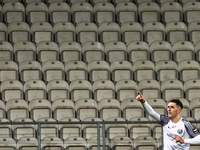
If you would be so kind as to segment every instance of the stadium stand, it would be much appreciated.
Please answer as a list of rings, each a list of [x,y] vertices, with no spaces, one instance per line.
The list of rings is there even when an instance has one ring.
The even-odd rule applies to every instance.
[[[80,150],[94,150],[98,149],[113,150],[162,150],[162,130],[160,125],[155,123],[154,119],[148,116],[142,106],[135,98],[139,90],[148,102],[158,113],[166,114],[168,101],[174,98],[180,99],[183,104],[181,115],[192,122],[200,131],[200,83],[200,33],[200,4],[199,0],[0,0],[0,150]],[[200,145],[193,145],[190,149],[199,150]]]

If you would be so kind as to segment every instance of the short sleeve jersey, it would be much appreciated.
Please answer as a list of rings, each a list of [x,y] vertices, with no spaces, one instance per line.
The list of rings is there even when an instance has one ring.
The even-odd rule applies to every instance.
[[[163,127],[163,137],[164,141],[163,142],[164,146],[164,150],[189,150],[190,144],[184,144],[186,143],[181,144],[180,142],[176,142],[175,140],[171,140],[176,136],[180,136],[183,139],[187,139],[196,137],[199,133],[197,129],[187,120],[183,118],[177,123],[175,123],[171,122],[170,118],[164,115],[161,115],[160,118],[159,125],[160,123]]]

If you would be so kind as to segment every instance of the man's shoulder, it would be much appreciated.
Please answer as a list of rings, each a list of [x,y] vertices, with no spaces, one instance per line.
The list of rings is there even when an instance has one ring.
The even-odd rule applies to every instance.
[[[164,115],[160,115],[160,119],[159,124],[161,124],[163,126],[167,125],[170,120],[170,118],[168,116]]]

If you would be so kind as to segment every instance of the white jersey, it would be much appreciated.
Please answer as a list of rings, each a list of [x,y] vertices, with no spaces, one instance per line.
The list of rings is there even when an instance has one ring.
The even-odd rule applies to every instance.
[[[171,140],[176,136],[180,136],[183,139],[189,139],[195,137],[199,134],[197,130],[190,122],[183,118],[177,123],[173,123],[167,116],[161,115],[160,114],[160,118],[159,125],[160,123],[163,127],[163,136],[164,150],[189,150],[190,144],[184,144],[186,143],[180,144],[182,143],[176,142],[175,140]]]
[[[197,129],[187,120],[183,118],[178,122],[177,123],[173,123],[168,116],[158,114],[158,113],[154,111],[152,107],[146,102],[142,104],[143,105],[148,114],[158,121],[158,123],[162,125],[163,129],[163,147],[164,149],[162,150],[189,150],[190,144],[200,144],[200,135]],[[186,142],[182,144],[173,140],[172,139],[176,136],[179,136]]]

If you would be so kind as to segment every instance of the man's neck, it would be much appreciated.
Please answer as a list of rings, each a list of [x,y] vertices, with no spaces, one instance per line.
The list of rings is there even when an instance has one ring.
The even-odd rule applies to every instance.
[[[170,118],[173,123],[177,123],[182,119],[180,118],[182,117],[178,116],[174,118]]]

